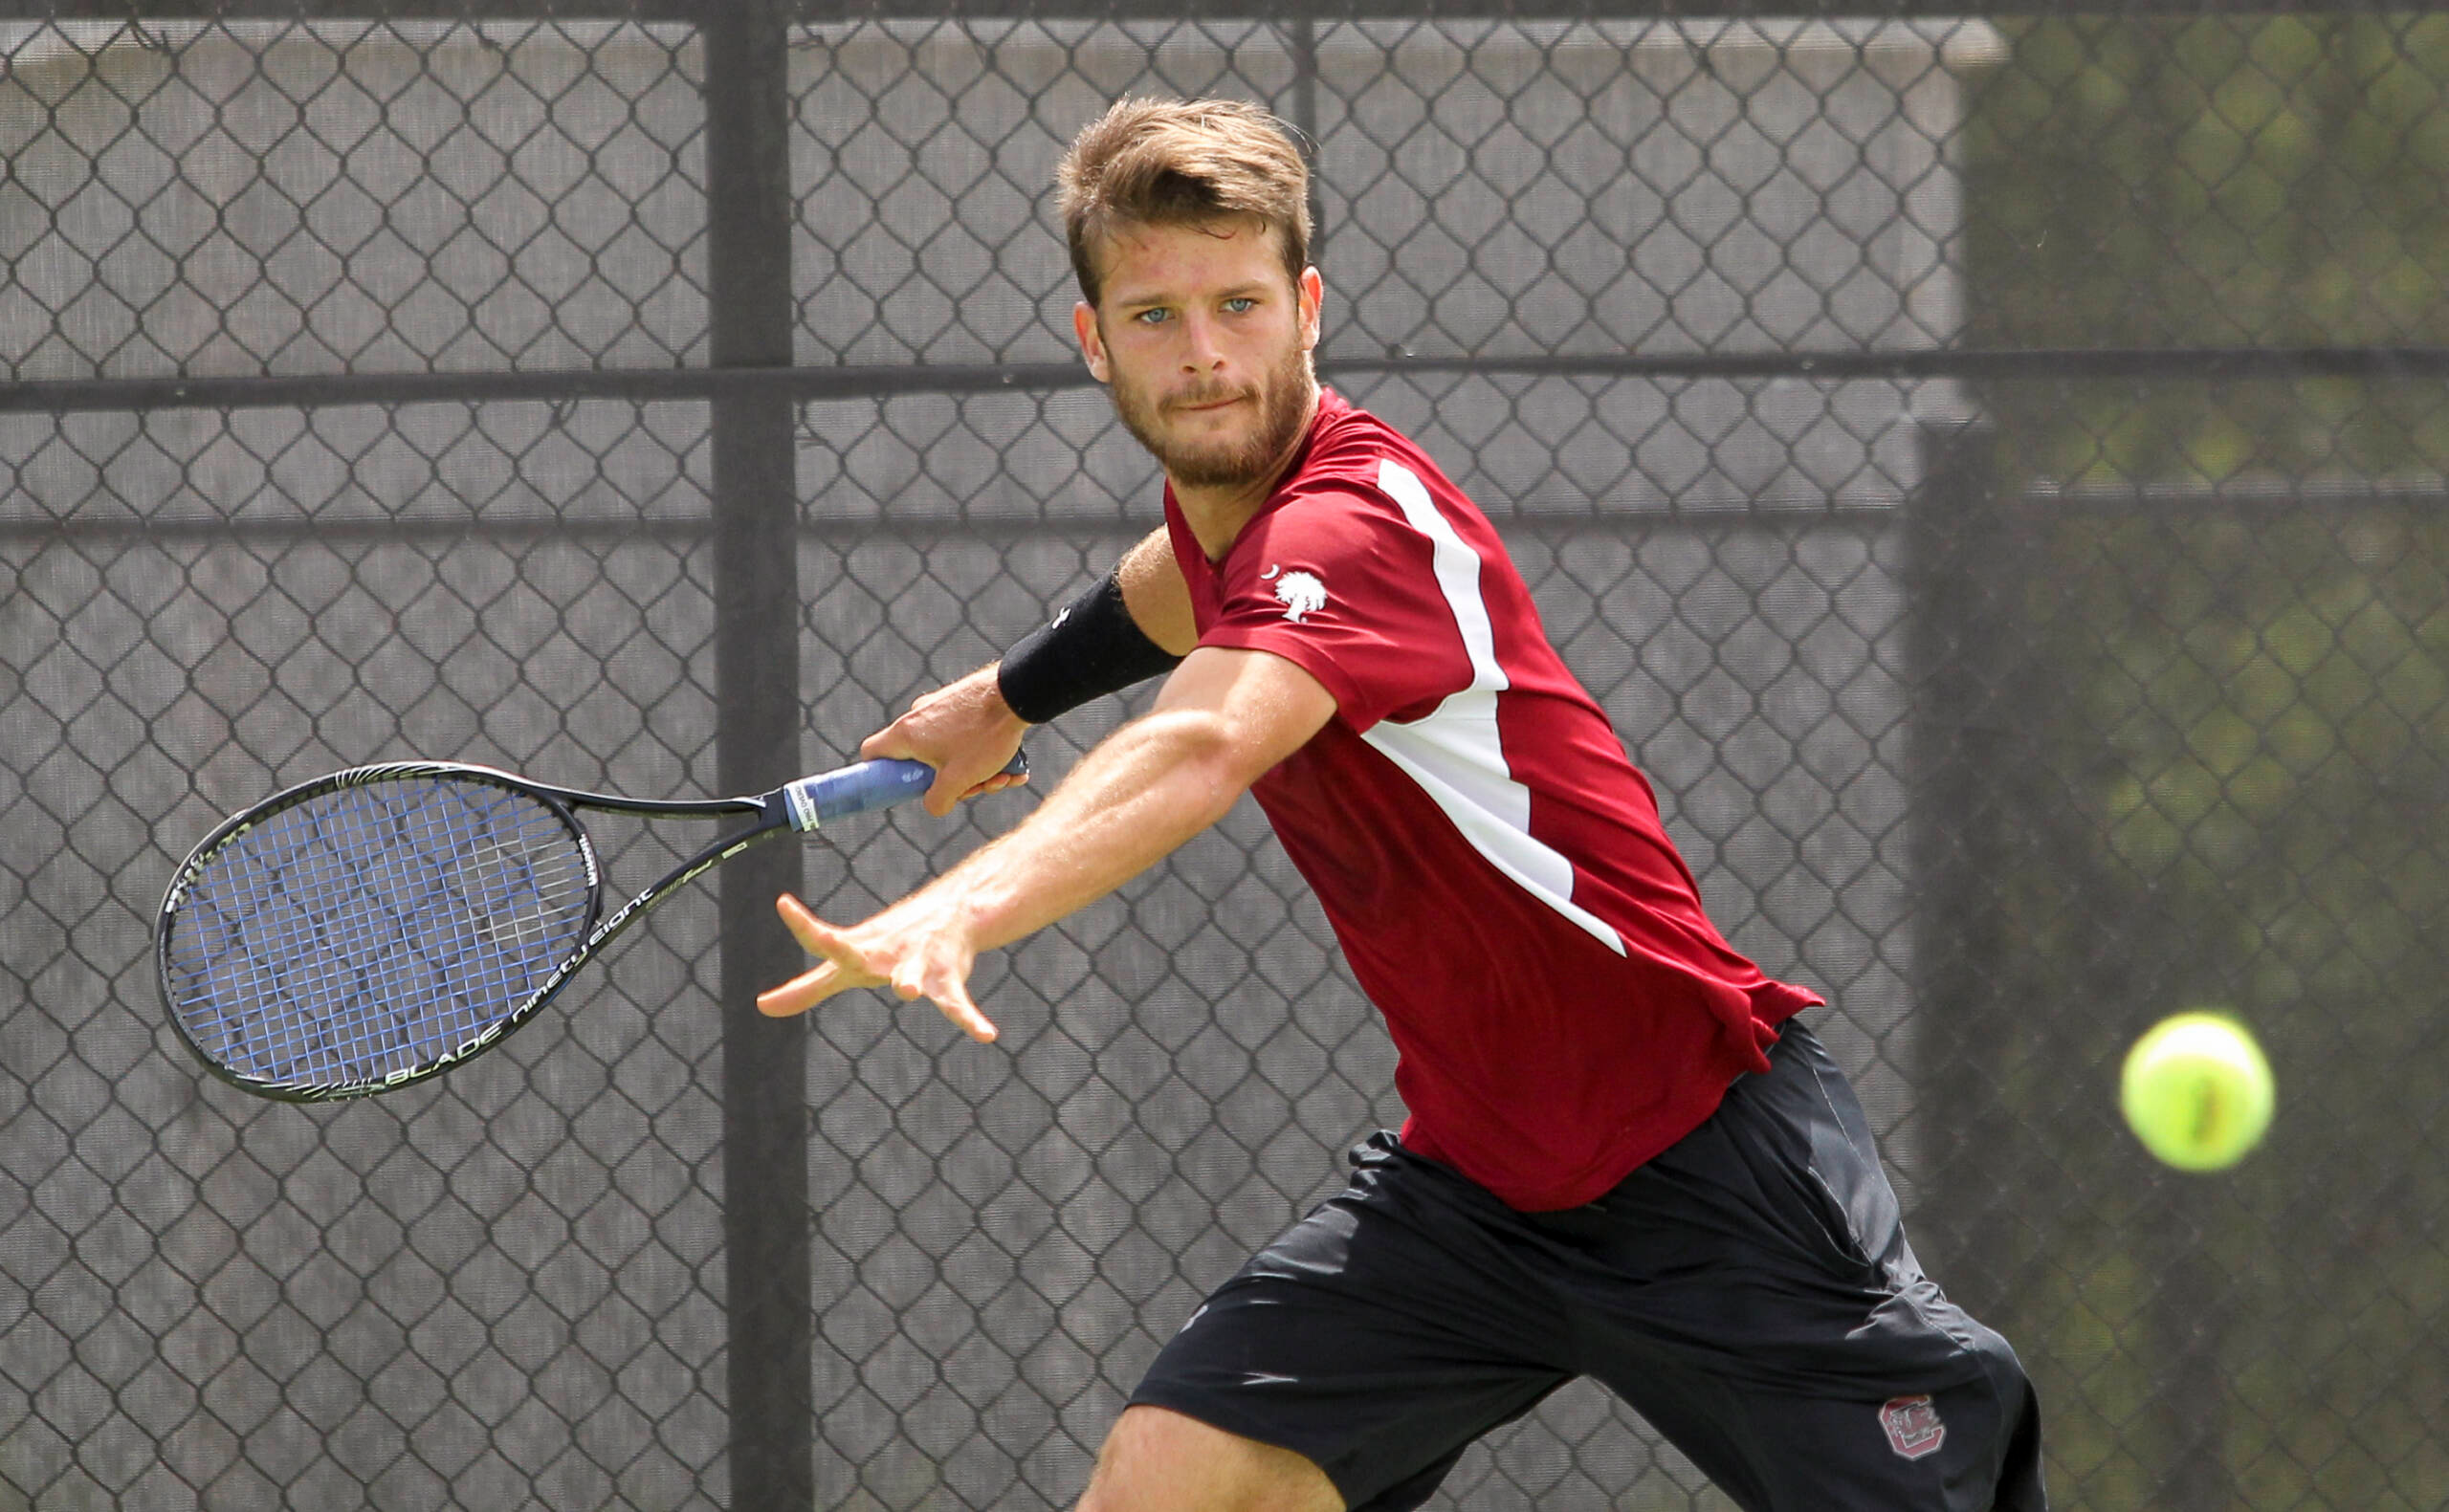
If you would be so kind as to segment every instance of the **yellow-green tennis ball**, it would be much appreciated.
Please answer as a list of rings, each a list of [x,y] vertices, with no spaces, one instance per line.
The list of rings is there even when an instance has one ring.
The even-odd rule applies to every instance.
[[[2256,1146],[2266,1131],[2274,1107],[2274,1085],[2268,1063],[2251,1035],[2237,1021],[2213,1012],[2188,1012],[2170,1017],[2143,1035],[2126,1057],[2121,1081],[2121,1107],[2128,1122],[2146,1149],[2166,1164],[2185,1171],[2215,1171],[2233,1165]]]

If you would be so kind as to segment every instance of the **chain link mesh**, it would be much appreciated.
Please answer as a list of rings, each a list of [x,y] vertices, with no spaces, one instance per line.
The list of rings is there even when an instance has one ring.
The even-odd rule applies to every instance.
[[[2441,909],[2449,901],[2449,555],[2443,280],[2449,280],[2449,21],[2420,13],[1762,18],[1098,15],[910,8],[785,30],[794,360],[893,379],[797,402],[795,559],[804,765],[829,766],[916,694],[991,657],[1157,521],[1157,473],[1092,386],[1022,370],[1071,362],[1070,276],[1046,189],[1070,132],[1124,92],[1247,96],[1297,124],[1315,154],[1330,383],[1411,433],[1499,523],[1567,660],[1614,717],[1737,948],[1831,998],[1822,1032],[1864,1093],[1925,1260],[1957,1298],[2017,1343],[2043,1393],[2053,1490],[2064,1506],[2415,1508],[2449,1503]],[[331,767],[398,756],[455,756],[647,798],[715,791],[719,395],[685,384],[713,359],[708,115],[725,89],[695,29],[663,14],[501,20],[464,15],[0,21],[0,1508],[743,1506],[727,1370],[743,1348],[726,1300],[722,938],[715,887],[674,897],[502,1051],[399,1095],[319,1110],[251,1102],[179,1053],[152,987],[148,928],[169,866],[221,814]],[[889,1508],[1067,1505],[1136,1375],[1205,1291],[1337,1182],[1346,1145],[1399,1117],[1391,1047],[1263,820],[1247,804],[1155,872],[981,968],[994,1048],[883,999],[828,1005],[806,1042],[809,1480],[817,1505]],[[2270,1147],[2213,1180],[2155,1169],[2114,1122],[2117,1058],[2152,1019],[2207,1003],[2246,1017],[2281,1070]],[[1732,1504],[1624,1408],[1583,1383],[1469,1453],[1437,1505],[1712,1509]],[[806,850],[806,896],[836,918],[898,895],[1023,811],[1008,796],[945,822],[904,810]],[[699,836],[604,824],[615,891],[651,882]],[[1039,733],[1041,783],[1132,712],[1141,693]],[[2302,371],[2225,376],[2237,352],[2313,349]]]

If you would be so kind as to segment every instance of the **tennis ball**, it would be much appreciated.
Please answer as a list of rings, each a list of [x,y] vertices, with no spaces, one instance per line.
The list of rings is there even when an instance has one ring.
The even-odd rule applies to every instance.
[[[2121,1078],[2121,1107],[2128,1122],[2148,1151],[2173,1168],[2196,1172],[2220,1170],[2236,1163],[2262,1138],[2274,1109],[2274,1085],[2268,1063],[2251,1035],[2237,1021],[2215,1012],[2187,1012],[2166,1019],[2140,1037],[2126,1058]]]

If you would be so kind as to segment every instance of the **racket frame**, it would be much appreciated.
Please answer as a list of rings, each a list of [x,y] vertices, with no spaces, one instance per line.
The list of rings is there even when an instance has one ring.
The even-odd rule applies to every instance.
[[[158,987],[181,1043],[216,1077],[254,1095],[293,1103],[322,1103],[386,1092],[440,1075],[493,1047],[541,1011],[596,953],[664,897],[752,846],[786,832],[814,832],[826,820],[876,807],[923,791],[933,774],[916,762],[867,762],[794,781],[762,796],[707,800],[642,800],[545,784],[497,768],[461,762],[394,761],[349,768],[290,787],[224,821],[196,844],[173,873],[157,914],[154,951]],[[315,799],[353,787],[417,779],[480,783],[540,800],[566,827],[583,858],[587,900],[584,936],[528,997],[453,1048],[374,1080],[318,1083],[275,1082],[232,1069],[205,1049],[188,1028],[171,977],[170,944],[189,891],[221,852],[261,823]],[[584,808],[652,819],[746,817],[752,822],[710,843],[609,913],[604,913],[604,874],[597,849],[575,811]],[[1026,756],[1016,756],[1005,772],[1026,774]]]

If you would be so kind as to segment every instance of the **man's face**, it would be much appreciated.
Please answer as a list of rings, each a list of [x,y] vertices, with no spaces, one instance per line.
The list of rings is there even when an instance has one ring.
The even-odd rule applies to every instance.
[[[1235,219],[1198,225],[1128,226],[1097,249],[1103,287],[1099,305],[1075,308],[1075,326],[1092,374],[1110,384],[1119,416],[1131,433],[1159,460],[1178,488],[1233,488],[1261,482],[1284,460],[1310,416],[1315,387],[1309,356],[1317,339],[1320,284],[1314,268],[1291,280],[1273,236],[1257,221]]]

